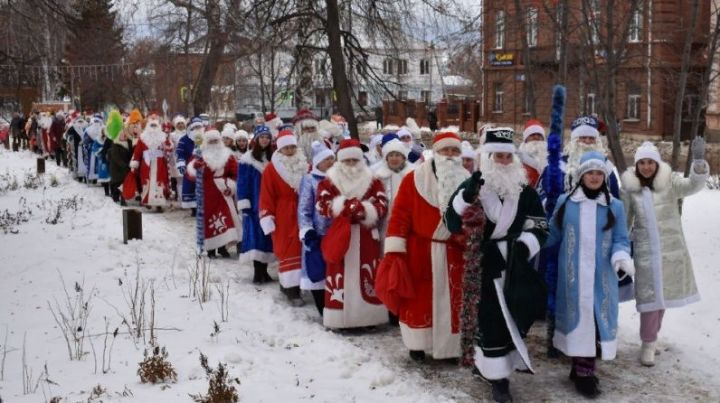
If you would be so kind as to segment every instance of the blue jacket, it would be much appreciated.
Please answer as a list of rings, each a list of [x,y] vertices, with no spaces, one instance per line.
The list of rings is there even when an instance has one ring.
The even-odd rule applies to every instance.
[[[240,253],[240,262],[257,261],[268,263],[274,261],[272,241],[270,236],[264,234],[259,221],[259,202],[262,174],[268,162],[259,162],[252,157],[252,152],[247,152],[240,159],[238,170],[237,187],[238,210],[242,213],[243,237]]]
[[[302,289],[324,289],[325,265],[320,248],[321,239],[326,233],[332,221],[332,220],[319,214],[316,207],[317,197],[316,193],[319,183],[326,177],[323,173],[315,170],[302,178],[299,188],[298,216],[299,236],[302,241],[309,230],[315,230],[319,238],[314,240],[304,240],[303,245],[301,275],[301,282],[300,284]]]
[[[196,206],[195,187],[195,181],[188,178],[185,174],[187,165],[192,158],[195,146],[194,142],[187,133],[178,140],[178,142],[175,153],[176,153],[176,167],[183,176],[181,200],[181,204],[183,208],[192,208]]]

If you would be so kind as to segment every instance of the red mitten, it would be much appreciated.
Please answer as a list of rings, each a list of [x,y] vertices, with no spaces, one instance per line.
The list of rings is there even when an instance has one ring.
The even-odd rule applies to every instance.
[[[378,267],[375,282],[375,290],[378,297],[390,311],[397,315],[400,305],[400,300],[404,298],[413,298],[415,295],[411,277],[407,265],[407,255],[404,253],[391,252],[393,253],[387,253]]]

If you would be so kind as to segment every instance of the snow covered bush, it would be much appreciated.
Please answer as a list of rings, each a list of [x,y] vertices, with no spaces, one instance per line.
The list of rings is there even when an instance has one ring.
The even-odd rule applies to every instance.
[[[225,364],[219,363],[217,369],[208,366],[207,357],[201,353],[200,358],[201,365],[205,371],[209,379],[209,385],[207,395],[198,394],[194,395],[190,395],[196,403],[227,403],[238,402],[239,397],[233,384],[240,384],[239,378],[234,378],[228,379],[228,372]]]
[[[168,360],[169,355],[165,347],[160,348],[156,346],[152,350],[152,355],[149,355],[147,348],[144,352],[144,360],[139,363],[139,367],[137,372],[140,377],[142,383],[150,383],[154,384],[158,383],[175,382],[177,381],[177,375],[173,366]]]
[[[33,211],[27,206],[27,201],[23,196],[19,200],[19,210],[12,214],[8,209],[0,213],[0,228],[4,234],[19,234],[18,225],[29,221]]]

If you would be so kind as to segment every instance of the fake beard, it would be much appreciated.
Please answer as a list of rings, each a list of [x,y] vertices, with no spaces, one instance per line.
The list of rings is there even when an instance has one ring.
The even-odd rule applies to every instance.
[[[525,154],[535,160],[541,167],[545,167],[547,164],[547,158],[548,154],[547,147],[547,143],[544,141],[533,141],[529,142],[520,144],[519,149],[520,152]]]
[[[297,139],[298,147],[302,150],[308,155],[312,155],[312,142],[317,140],[322,142],[323,140],[319,132],[308,132],[300,134]]]
[[[292,156],[289,157],[283,154],[278,151],[273,154],[273,161],[281,164],[287,174],[284,178],[291,187],[297,190],[299,187],[300,182],[302,178],[308,171],[308,163],[302,149],[298,148],[297,152]]]
[[[86,132],[89,137],[95,141],[99,141],[103,127],[102,124],[92,123],[94,124],[92,124],[86,128]]]
[[[202,148],[202,157],[207,166],[214,171],[222,170],[227,163],[227,161],[231,154],[231,150],[222,144],[217,143],[219,144],[205,145]]]
[[[461,157],[447,157],[436,154],[434,158],[438,183],[438,198],[440,210],[443,214],[446,210],[451,197],[463,181],[465,181],[470,175],[468,171],[463,167]]]
[[[148,128],[141,134],[141,139],[145,144],[149,150],[155,150],[160,148],[162,144],[166,139],[167,135],[159,128],[151,129],[153,128]]]
[[[527,178],[526,173],[519,158],[515,155],[513,158],[513,162],[507,165],[498,164],[493,161],[489,153],[482,153],[481,160],[481,171],[485,182],[484,187],[494,192],[500,197],[504,199],[511,198],[517,199],[522,191],[523,186],[527,184]]]
[[[356,198],[360,199],[364,196],[373,180],[373,174],[363,160],[353,166],[349,166],[341,162],[337,162],[331,169],[335,172],[328,173],[333,183],[338,189],[342,195],[348,198]]]
[[[571,140],[564,149],[564,153],[569,157],[566,166],[567,172],[571,172],[577,169],[580,160],[583,154],[589,151],[597,151],[604,155],[607,153],[599,136],[594,144],[588,144],[582,143],[577,139]]]

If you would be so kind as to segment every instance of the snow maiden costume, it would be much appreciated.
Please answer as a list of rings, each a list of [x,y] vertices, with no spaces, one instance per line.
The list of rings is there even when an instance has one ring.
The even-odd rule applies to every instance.
[[[641,363],[647,366],[654,365],[655,345],[665,309],[680,307],[699,301],[700,297],[694,278],[691,260],[682,230],[681,218],[678,209],[678,200],[698,192],[704,187],[709,173],[707,163],[704,159],[704,144],[699,145],[697,139],[691,148],[697,156],[688,179],[672,172],[671,166],[661,160],[660,153],[652,143],[644,142],[635,154],[635,166],[628,169],[622,176],[622,194],[630,230],[636,268],[635,283],[636,306],[641,318],[640,333],[642,344]],[[642,182],[637,165],[643,158],[656,162],[655,175]]]
[[[479,256],[467,255],[465,264],[469,267],[473,264],[471,260],[480,259],[479,279],[475,277],[465,277],[465,281],[474,278],[480,283],[477,305],[477,336],[474,351],[474,364],[483,377],[491,381],[493,388],[493,396],[496,401],[507,401],[511,399],[508,378],[516,369],[533,371],[526,345],[523,340],[535,320],[543,317],[545,313],[546,289],[542,277],[535,270],[532,261],[547,238],[547,221],[538,195],[534,188],[528,185],[526,173],[513,143],[513,129],[500,127],[486,130],[484,143],[481,148],[480,172],[476,172],[458,188],[445,215],[448,229],[454,233],[461,233],[464,215],[474,204],[484,215],[481,240],[478,251]],[[512,158],[508,164],[496,162],[495,158],[498,153],[510,154]]]
[[[317,208],[322,216],[333,219],[322,245],[323,256],[326,262],[325,295],[325,306],[323,314],[323,324],[330,328],[347,328],[373,326],[388,322],[388,311],[377,297],[374,288],[377,267],[380,257],[380,244],[377,225],[387,212],[387,201],[382,183],[374,177],[365,162],[360,142],[354,139],[341,141],[338,151],[338,162],[328,170],[326,179],[319,184]],[[349,165],[346,160],[355,160],[355,165]]]
[[[607,173],[604,154],[589,151],[581,158],[574,189],[560,198],[550,225],[550,236],[546,246],[560,245],[556,293],[554,346],[573,360],[570,376],[579,392],[588,398],[599,395],[598,382],[595,373],[596,347],[599,343],[602,360],[615,359],[617,348],[618,307],[618,278],[634,274],[627,231],[623,203],[610,195],[607,185]],[[593,190],[586,187],[583,180],[583,175],[592,171],[602,172],[606,180],[599,189]]]
[[[179,174],[183,176],[180,192],[181,207],[185,209],[191,209],[191,215],[194,216],[196,207],[195,194],[195,182],[189,178],[185,176],[186,168],[192,160],[196,141],[200,143],[204,129],[202,119],[195,117],[191,121],[185,133],[178,141],[175,152],[176,162],[176,167]]]
[[[140,137],[140,140],[134,148],[133,155],[130,165],[131,170],[135,170],[140,169],[140,176],[142,184],[141,204],[149,208],[156,207],[160,210],[166,205],[170,192],[169,175],[165,151],[167,147],[172,147],[167,134],[162,131],[159,120],[150,118],[152,119],[148,119],[147,125]]]
[[[301,290],[311,291],[318,311],[322,316],[325,304],[325,275],[326,265],[323,258],[320,245],[331,222],[330,218],[322,216],[316,208],[318,184],[326,177],[326,172],[321,171],[318,165],[328,159],[334,159],[333,151],[329,149],[322,143],[315,141],[313,145],[313,152],[312,171],[303,177],[300,184],[298,210],[299,237],[303,240],[302,265],[300,284]]]
[[[272,280],[267,273],[267,265],[276,260],[272,252],[273,248],[271,237],[263,233],[260,223],[260,195],[262,176],[269,162],[272,152],[270,143],[271,139],[271,131],[265,126],[256,126],[255,131],[253,148],[241,157],[238,170],[237,189],[238,209],[242,214],[243,235],[240,252],[240,263],[253,262],[255,273],[253,283],[264,283]],[[260,137],[265,137],[269,143],[265,149],[260,148],[259,141]]]
[[[97,114],[92,117],[90,125],[86,128],[83,143],[83,153],[84,163],[87,168],[87,179],[90,181],[96,181],[99,183],[104,183],[109,182],[110,178],[109,169],[105,155],[101,152],[104,146],[104,140],[103,135],[104,125],[103,120],[101,115]]]
[[[460,330],[459,313],[461,298],[463,264],[464,236],[451,234],[442,218],[453,192],[470,174],[463,168],[459,157],[451,158],[437,154],[438,150],[453,147],[459,155],[461,140],[458,134],[445,129],[435,137],[433,143],[434,157],[425,161],[404,177],[397,192],[388,224],[384,248],[385,255],[378,271],[375,285],[377,294],[391,312],[399,316],[402,339],[414,360],[424,360],[427,351],[435,359],[454,358],[460,356]]]

